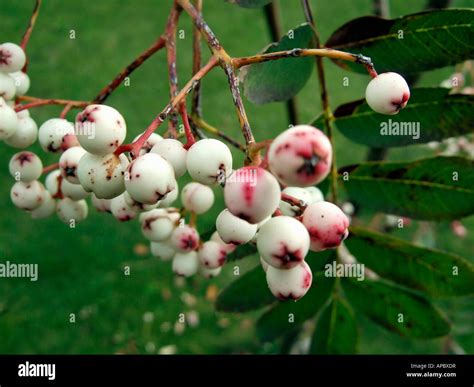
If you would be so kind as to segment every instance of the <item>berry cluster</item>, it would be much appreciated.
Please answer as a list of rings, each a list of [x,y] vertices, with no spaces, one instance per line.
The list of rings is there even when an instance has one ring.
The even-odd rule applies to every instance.
[[[11,190],[11,200],[16,207],[29,212],[34,219],[45,218],[56,213],[60,220],[73,227],[88,216],[87,197],[98,212],[108,212],[119,221],[138,219],[144,237],[150,241],[152,254],[164,260],[172,260],[172,271],[178,275],[188,277],[200,272],[206,279],[218,275],[229,254],[241,245],[249,243],[256,245],[270,291],[280,299],[298,299],[305,295],[312,283],[312,272],[305,259],[310,250],[316,252],[337,247],[348,235],[349,219],[339,207],[327,201],[316,185],[326,178],[331,169],[333,152],[331,142],[323,132],[311,126],[299,125],[284,131],[269,143],[264,161],[258,165],[248,165],[234,170],[232,153],[222,141],[206,138],[184,144],[176,138],[164,138],[157,134],[145,135],[146,141],[138,152],[124,153],[123,146],[127,133],[126,119],[115,109],[103,104],[89,104],[77,115],[74,124],[63,118],[50,118],[38,128],[26,109],[16,112],[14,99],[25,94],[29,86],[29,77],[22,71],[26,60],[23,48],[11,43],[3,43],[0,49],[0,139],[12,147],[22,149],[10,159],[9,170],[15,182]],[[374,78],[367,87],[366,98],[371,109],[384,114],[395,114],[406,105],[410,92],[404,79],[395,73],[385,73]],[[202,241],[196,226],[196,217],[210,210],[215,201],[213,188],[222,187],[226,207],[216,218],[216,231],[208,241]],[[37,141],[45,152],[59,155],[58,167],[44,169],[40,157],[26,149]],[[180,193],[177,180],[187,173],[194,181],[183,186]],[[179,195],[183,207],[175,207]],[[38,180],[48,171],[43,184]],[[140,143],[141,135],[132,144]]]

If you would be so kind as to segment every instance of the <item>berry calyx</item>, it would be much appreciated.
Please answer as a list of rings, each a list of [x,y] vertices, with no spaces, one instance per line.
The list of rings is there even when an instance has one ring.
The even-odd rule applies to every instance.
[[[372,79],[367,86],[365,95],[367,103],[374,111],[382,114],[391,115],[397,114],[402,109],[406,106],[410,96],[410,90],[408,84],[402,76],[393,72],[386,72],[388,73],[383,73]]]
[[[12,73],[13,72],[20,71],[24,66],[26,62],[26,56],[24,51],[19,45],[9,42],[7,42],[0,45],[0,72]]]
[[[9,171],[13,178],[18,181],[29,182],[39,179],[42,173],[43,165],[39,157],[35,154],[31,152],[27,151],[23,151],[14,155],[11,159],[9,165]]]
[[[74,132],[74,125],[66,120],[59,118],[52,118],[42,124],[39,129],[38,136],[38,140],[42,149],[46,152],[56,153],[61,152],[69,148],[69,147],[78,145],[76,139]]]
[[[59,162],[59,166],[61,174],[66,180],[73,184],[80,184],[80,182],[77,173],[77,169],[80,161],[83,155],[87,153],[82,147],[76,147],[78,146],[67,149],[61,156]]]
[[[187,252],[192,251],[197,249],[199,245],[199,235],[196,229],[188,225],[183,225],[175,228],[171,236],[170,240],[171,244],[177,251],[182,252]]]
[[[202,266],[211,269],[215,269],[220,267],[224,265],[226,259],[227,253],[226,249],[222,245],[215,241],[206,241],[201,247],[198,252],[199,261]]]

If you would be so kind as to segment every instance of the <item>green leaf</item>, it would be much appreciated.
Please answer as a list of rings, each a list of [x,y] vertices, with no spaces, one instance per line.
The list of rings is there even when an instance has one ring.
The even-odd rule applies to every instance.
[[[264,271],[260,264],[254,268],[233,282],[219,294],[216,303],[216,308],[218,311],[231,312],[244,312],[260,308],[271,303],[275,302],[275,297],[273,296],[268,288]]]
[[[474,47],[474,9],[450,9],[423,12],[405,16],[392,20],[388,20],[370,16],[354,19],[335,31],[326,43],[327,47],[355,53],[361,53],[372,58],[376,68],[379,72],[394,71],[406,74],[434,69],[456,64],[473,57]],[[366,73],[364,66],[349,62],[335,61],[341,67],[362,73]]]
[[[304,58],[289,58],[250,65],[242,69],[244,94],[252,103],[261,104],[278,101],[285,101],[293,97],[301,90],[308,80],[314,66],[314,62],[313,58],[308,57]],[[290,30],[278,43],[274,43],[264,50],[265,54],[277,51],[288,50],[295,48],[307,48],[311,45],[313,33],[309,24],[303,24],[293,30]]]
[[[433,338],[447,335],[450,330],[450,326],[448,322],[432,304],[427,299],[396,285],[380,280],[376,281],[370,280],[359,281],[345,278],[342,281],[346,296],[354,307],[359,309],[375,322],[387,329],[403,336],[414,338]]]
[[[330,304],[325,307],[317,322],[313,336],[311,346],[310,353],[317,354],[352,354],[356,352],[357,342],[358,338],[357,325],[352,311],[349,305],[342,299],[338,298],[334,298]]]
[[[292,301],[281,301],[276,305],[264,313],[259,319],[256,326],[258,338],[262,341],[271,341],[282,336],[291,330],[296,329],[302,325],[307,320],[314,317],[329,297],[334,283],[334,278],[325,277],[323,272],[313,273],[313,282],[311,288],[305,296],[296,302]]]
[[[373,111],[363,99],[339,106],[334,113],[335,121],[337,127],[343,135],[355,142],[374,147],[385,148],[426,143],[432,141],[438,141],[472,132],[474,123],[474,95],[455,95],[449,94],[449,90],[444,88],[421,88],[412,90],[412,94],[407,106],[396,115],[390,116],[379,114]]]
[[[457,219],[474,213],[474,162],[460,157],[444,157],[440,156],[406,163],[370,162],[344,167],[340,169],[343,184],[352,200],[369,209],[405,216],[417,219],[435,220],[448,219]]]
[[[474,265],[461,257],[433,249],[419,247],[397,238],[392,237],[386,234],[377,233],[366,229],[351,227],[350,236],[345,243],[356,259],[381,276],[394,281],[408,287],[423,291],[436,296],[458,296],[474,293]]]
[[[226,0],[227,2],[238,5],[244,8],[257,8],[262,7],[272,2],[274,0]]]
[[[240,245],[231,253],[227,255],[226,262],[230,262],[245,258],[252,255],[257,254],[258,252],[256,245],[250,244],[243,244],[245,245]]]

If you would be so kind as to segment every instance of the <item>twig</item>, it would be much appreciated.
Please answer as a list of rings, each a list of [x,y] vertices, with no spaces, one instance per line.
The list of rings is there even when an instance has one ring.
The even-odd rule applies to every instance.
[[[57,99],[44,99],[33,97],[21,96],[23,97],[19,97],[19,101],[32,101],[29,103],[15,106],[14,110],[17,112],[24,110],[41,106],[50,105],[71,105],[71,107],[78,108],[86,107],[90,103],[87,101],[80,101]]]
[[[201,33],[199,29],[194,25],[193,32],[193,74],[197,72],[201,66]],[[193,91],[192,98],[192,116],[202,117],[201,100],[201,82],[199,82]],[[202,0],[195,0],[194,5],[195,9],[200,13],[202,13]]]
[[[322,56],[316,56],[316,62],[317,70],[320,86],[320,92],[322,104],[324,121],[328,136],[333,148],[333,156],[331,168],[331,177],[330,175],[331,185],[332,201],[337,204],[337,185],[338,177],[336,159],[336,152],[333,133],[333,129],[331,120],[332,116],[332,112],[330,107],[325,76]],[[319,34],[317,30],[312,11],[308,0],[302,0],[302,4],[306,20],[313,28],[315,44],[318,50],[320,49],[321,45]],[[358,57],[351,54],[339,55],[341,58],[347,55],[353,59]],[[365,64],[370,61],[370,67],[374,68],[370,59],[371,58],[366,58],[367,60]]]
[[[186,109],[186,105],[183,103],[179,103],[179,108],[183,123],[185,131],[186,139],[185,149],[188,149],[196,142],[189,122],[188,115]]]
[[[55,163],[50,165],[49,165],[43,168],[42,174],[46,174],[59,168],[59,163]]]
[[[35,25],[40,9],[42,2],[42,0],[36,0],[35,6],[34,8],[31,16],[26,30],[24,34],[20,45],[23,50],[25,51]]]
[[[60,114],[60,118],[65,119],[65,118],[69,112],[73,107],[71,104],[67,104],[69,105],[66,105]]]

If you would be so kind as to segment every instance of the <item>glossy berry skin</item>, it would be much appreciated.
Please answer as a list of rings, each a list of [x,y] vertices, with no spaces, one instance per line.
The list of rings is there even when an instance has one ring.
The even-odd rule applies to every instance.
[[[157,257],[164,261],[169,261],[173,258],[176,253],[175,249],[170,244],[169,240],[161,242],[151,242],[150,246],[150,250],[153,256]]]
[[[227,253],[225,248],[217,242],[213,241],[206,241],[201,247],[198,252],[199,261],[202,266],[211,269],[215,269],[220,267],[224,265],[226,259]]]
[[[5,140],[13,136],[17,130],[18,126],[18,118],[16,113],[13,108],[10,107],[3,98],[0,98],[0,140]]]
[[[303,261],[298,264],[294,267],[288,270],[283,270],[268,266],[266,273],[266,278],[268,286],[273,295],[279,299],[284,300],[297,300],[303,297],[311,287],[312,281],[312,273],[308,264]]]
[[[198,256],[196,251],[192,251],[184,253],[182,252],[177,252],[173,258],[172,263],[172,269],[174,273],[180,276],[186,277],[190,277],[194,275],[198,272],[199,266],[199,261]]]
[[[89,152],[98,155],[104,155],[112,153],[124,142],[126,135],[126,124],[122,115],[115,109],[106,105],[98,105],[94,104],[88,106],[81,112],[76,117],[77,138],[81,146]]]
[[[208,185],[212,185],[219,182],[223,182],[227,176],[232,172],[232,155],[228,147],[221,141],[213,139],[202,139],[193,144],[188,151],[186,161],[186,167],[190,176],[196,181],[202,184]]]
[[[10,73],[14,72],[19,71],[23,68],[26,62],[26,56],[24,51],[19,45],[12,43],[8,42],[0,45],[0,72]]]
[[[298,187],[287,187],[281,192],[289,195],[307,205],[312,202],[312,197],[311,193],[304,188]],[[282,200],[279,207],[283,215],[295,217],[294,216],[300,215],[300,208],[287,202]]]
[[[151,204],[146,204],[140,203],[135,200],[131,197],[127,191],[126,190],[123,194],[125,200],[127,204],[137,212],[142,214],[153,210],[157,208],[160,201],[155,204],[149,205]]]
[[[187,252],[195,250],[199,247],[199,235],[196,229],[188,225],[183,225],[185,226],[180,226],[175,229],[172,234],[170,240],[171,245],[179,252]]]
[[[219,236],[224,243],[238,245],[248,243],[255,235],[257,231],[257,224],[251,224],[244,220],[237,217],[231,213],[228,209],[224,209],[218,216],[216,220],[216,228]]]
[[[197,214],[202,214],[208,211],[212,206],[214,202],[214,194],[211,188],[205,185],[196,182],[192,182],[184,186],[181,193],[181,199],[182,203],[186,210],[193,212]]]
[[[304,260],[309,250],[310,240],[308,232],[302,223],[292,217],[284,216],[278,216],[271,219],[264,224],[259,231],[257,238],[257,248],[262,258],[271,266],[282,269],[288,269],[294,267]]]
[[[260,167],[247,166],[239,169],[230,175],[226,181],[224,192],[224,198],[227,207],[232,214],[253,224],[258,223],[275,212],[280,202],[281,191],[278,182],[272,174]]]
[[[17,71],[19,72],[14,72],[9,74],[9,75],[14,81],[16,91],[15,95],[18,96],[16,97],[25,95],[29,89],[30,85],[30,80],[29,76],[25,73],[21,71]]]
[[[125,185],[127,191],[133,199],[140,203],[149,204],[155,204],[175,188],[176,183],[173,169],[170,164],[159,155],[153,153],[149,153],[135,159],[128,167],[126,172]]]
[[[36,123],[31,117],[27,116],[22,117],[19,113],[24,112],[22,111],[17,114],[18,119],[17,124],[17,128],[14,134],[8,138],[4,140],[6,144],[14,148],[24,149],[29,147],[35,143],[37,139],[38,135],[38,128]]]
[[[171,218],[165,210],[161,209],[156,209],[146,213],[143,217],[140,218],[142,232],[145,237],[149,240],[153,242],[162,242],[166,240],[170,237],[172,233],[175,228],[175,224]]]
[[[54,197],[58,195],[59,191],[59,185],[62,180],[62,178],[59,170],[54,170],[47,175],[45,181],[45,186],[48,192]]]
[[[310,194],[310,202],[309,200],[308,204],[314,203],[320,201],[324,201],[324,196],[321,190],[317,187],[313,186],[303,188]]]
[[[82,147],[71,147],[64,152],[61,156],[59,162],[59,166],[61,174],[66,180],[73,184],[80,184],[80,182],[77,174],[77,170],[79,162],[83,156],[83,155],[87,153]]]
[[[309,233],[311,240],[311,250],[316,252],[331,248],[335,248],[340,245],[343,240],[347,238],[348,234],[349,219],[339,207],[329,202],[324,201],[314,203],[308,206],[304,212],[302,217],[302,221]]]
[[[14,179],[18,181],[29,182],[39,179],[42,174],[43,166],[40,158],[35,154],[31,152],[27,151],[23,151],[16,154],[11,158],[9,165],[9,169],[10,173]]]
[[[381,73],[370,81],[366,89],[366,100],[371,109],[381,114],[392,115],[397,114],[400,110],[406,106],[410,96],[410,90],[408,85],[404,78],[398,74],[393,72]]]
[[[64,197],[70,198],[74,201],[78,201],[87,198],[90,194],[89,192],[85,191],[81,185],[79,184],[74,184],[63,178],[61,181],[61,191]]]
[[[164,139],[164,140],[157,142],[151,150],[151,152],[158,154],[170,163],[174,170],[176,178],[183,176],[186,172],[186,165],[187,151],[181,142],[175,139]]]
[[[111,200],[109,199],[103,199],[97,198],[97,196],[96,195],[92,193],[91,196],[91,201],[93,205],[97,212],[111,212]]]
[[[84,200],[75,201],[69,198],[64,198],[57,203],[56,211],[59,219],[66,224],[70,225],[71,222],[78,223],[85,220],[88,214],[88,207],[86,201]]]
[[[66,120],[58,118],[52,118],[42,124],[39,129],[38,136],[38,140],[42,149],[46,152],[56,153],[61,152],[69,148],[69,147],[77,145],[76,138],[74,131],[74,125]]]
[[[0,96],[6,100],[10,100],[14,98],[16,93],[16,90],[15,83],[14,79],[7,74],[5,73],[0,72]]]
[[[163,140],[163,137],[155,133],[152,133],[148,139],[146,141],[142,147],[139,153],[140,156],[150,152],[157,143]],[[135,142],[140,138],[143,133],[134,138],[133,142]]]
[[[298,125],[283,132],[275,138],[269,148],[268,155],[269,168],[281,183],[289,186],[304,187],[316,184],[323,180],[329,173],[332,161],[332,147],[330,142],[326,135],[320,130],[308,125]]]
[[[43,194],[43,202],[39,207],[32,211],[31,210],[31,215],[32,219],[40,219],[47,218],[54,214],[56,210],[56,201],[54,200],[49,192],[45,190]]]
[[[202,266],[200,266],[199,271],[200,274],[203,278],[210,279],[217,277],[221,272],[222,271],[222,267],[219,267],[214,269],[210,269],[206,267]]]
[[[128,205],[124,197],[124,193],[111,200],[110,209],[113,216],[118,220],[122,222],[130,221],[135,218],[138,214],[136,210]]]
[[[90,153],[86,153],[82,157],[79,162],[77,169],[77,176],[80,183],[86,191],[93,192],[100,199],[111,199],[117,197],[125,191],[125,183],[124,179],[126,169],[130,163],[124,153],[119,156],[112,154],[101,156],[94,155]]]
[[[28,211],[32,211],[38,208],[44,201],[44,196],[45,188],[39,181],[23,182],[21,181],[14,184],[10,192],[10,196],[13,203],[16,207]]]
[[[159,208],[167,208],[169,207],[175,202],[179,195],[179,191],[178,182],[175,182],[175,188],[170,192],[163,197],[159,202]]]

